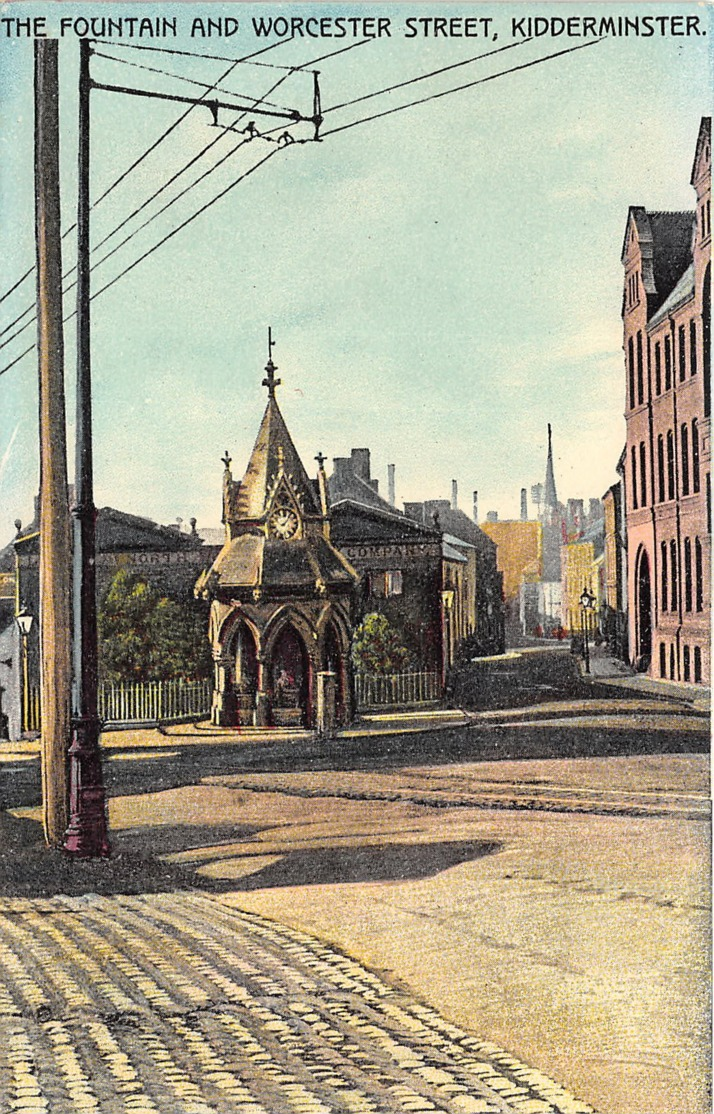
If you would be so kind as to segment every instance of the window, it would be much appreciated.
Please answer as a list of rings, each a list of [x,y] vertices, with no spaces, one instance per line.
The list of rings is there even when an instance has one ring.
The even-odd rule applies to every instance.
[[[385,596],[390,596],[401,595],[403,591],[403,578],[401,570],[390,570],[385,573]]]
[[[665,613],[668,609],[668,550],[666,541],[661,541],[661,610]]]
[[[683,649],[683,678],[685,682],[690,681],[691,677],[690,661],[691,655],[689,646],[685,645]]]
[[[690,323],[690,371],[691,375],[695,375],[697,372],[697,334],[696,323],[693,319]]]
[[[672,642],[670,646],[669,675],[671,680],[675,680],[675,658],[674,645]]]
[[[658,473],[658,496],[659,502],[665,501],[665,479],[664,456],[664,439],[662,434],[658,434],[657,451]]]
[[[665,361],[665,391],[669,390],[672,385],[672,362],[671,341],[669,336],[667,336],[664,343]]]
[[[640,500],[643,507],[647,505],[646,470],[646,450],[644,442],[640,442],[639,451],[640,477]]]
[[[661,678],[666,678],[666,650],[665,643],[661,642],[659,646],[659,669]]]
[[[675,613],[678,609],[678,569],[676,540],[672,539],[670,542],[670,579],[671,585],[670,606],[670,610]]]
[[[639,405],[642,405],[644,400],[644,381],[643,358],[643,343],[642,332],[638,330],[637,337],[637,400]]]
[[[675,482],[674,459],[674,443],[673,430],[667,431],[667,488],[669,500],[674,500],[675,496]]]
[[[704,589],[703,570],[703,555],[701,542],[699,538],[695,538],[695,580],[696,612],[703,612],[703,593]]]
[[[635,407],[635,373],[634,350],[634,344],[631,336],[628,342],[628,360],[629,386],[629,405],[631,409]]]
[[[695,493],[700,493],[700,459],[698,422],[696,418],[692,422],[692,436],[691,440],[692,460],[692,486]]]
[[[684,539],[684,587],[685,611],[692,612],[692,554],[691,539],[688,537]]]
[[[662,371],[661,348],[661,344],[658,340],[655,345],[655,389],[657,395],[661,394],[662,388]]]
[[[702,678],[701,649],[699,646],[694,646],[694,682],[701,682]]]
[[[383,573],[370,573],[368,578],[369,588],[369,594],[374,597],[383,598],[385,594],[385,581]]]
[[[678,331],[678,349],[679,379],[681,383],[685,380],[686,370],[686,337],[684,325],[680,325]]]
[[[631,448],[631,475],[632,497],[632,505],[633,509],[637,509],[638,505],[637,480],[637,463],[636,448],[633,444]]]
[[[689,495],[690,490],[689,475],[689,432],[687,424],[683,424],[681,428],[681,477],[682,495]]]

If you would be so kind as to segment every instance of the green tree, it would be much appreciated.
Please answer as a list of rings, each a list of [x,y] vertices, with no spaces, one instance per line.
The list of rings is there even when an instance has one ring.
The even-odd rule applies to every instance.
[[[163,596],[137,574],[121,568],[113,578],[98,614],[99,652],[100,672],[103,679],[114,682],[148,680],[201,679],[211,675],[211,657],[207,637],[207,617],[203,608],[196,604],[184,603]]]
[[[384,615],[377,613],[369,613],[362,621],[354,633],[352,645],[352,659],[355,669],[362,673],[385,675],[395,673],[405,668],[408,660],[408,652],[401,642],[398,634]]]

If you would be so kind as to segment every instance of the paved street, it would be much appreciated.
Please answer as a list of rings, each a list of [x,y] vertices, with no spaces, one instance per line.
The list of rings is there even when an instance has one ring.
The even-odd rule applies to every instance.
[[[3,748],[0,772],[10,813],[0,813],[0,851],[5,882],[0,907],[0,963],[6,976],[0,1006],[12,1038],[0,1056],[0,1111],[203,1112],[361,1111],[540,1112],[597,1110],[602,1114],[708,1114],[709,860],[708,719],[698,693],[580,681],[568,655],[555,651],[567,683],[539,690],[547,652],[499,663],[531,696],[509,701],[491,675],[488,698],[464,712],[370,717],[334,741],[277,733],[270,740],[191,726],[104,735],[114,857],[110,862],[77,864],[43,851],[38,839],[37,762],[31,744]]]

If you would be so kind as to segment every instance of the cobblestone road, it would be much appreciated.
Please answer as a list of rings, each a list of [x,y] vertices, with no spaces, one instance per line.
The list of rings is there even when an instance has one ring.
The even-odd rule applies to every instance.
[[[4,1114],[71,1114],[94,1111],[110,1114],[359,1114],[432,1110],[452,1114],[591,1114],[591,1110],[553,1082],[492,1045],[472,1037],[356,963],[311,937],[254,915],[232,911],[217,898],[181,893],[133,896],[0,899],[0,1111]]]

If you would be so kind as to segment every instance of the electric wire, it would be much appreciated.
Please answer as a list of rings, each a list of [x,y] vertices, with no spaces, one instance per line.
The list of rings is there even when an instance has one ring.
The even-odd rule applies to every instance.
[[[265,104],[273,108],[289,113],[295,111],[293,108],[272,102],[263,97],[254,100],[253,94],[241,94],[217,84],[212,84],[195,79],[164,69],[130,61],[110,55],[100,51],[95,51],[94,56],[128,66],[164,76],[196,86],[209,92],[216,91],[235,97],[252,100],[255,108],[258,104]]]
[[[416,100],[348,123],[322,133],[323,138],[371,121],[480,85],[500,77],[511,74],[600,43],[601,38],[562,50],[496,73]],[[275,147],[272,151],[228,186],[175,228],[92,295],[92,299],[111,287],[126,274],[224,196],[232,189],[266,162],[282,148]],[[34,344],[0,370],[1,376],[35,348]],[[75,310],[65,321],[76,315]],[[304,68],[315,63],[305,63]]]
[[[489,82],[497,78],[529,68],[585,48],[599,44],[603,40],[597,39],[553,53],[467,83],[400,105],[322,132],[322,139],[364,123],[370,122],[419,105]]]
[[[183,121],[196,106],[192,105],[184,112],[121,174],[110,185],[90,206],[92,210],[98,205],[148,157]],[[219,76],[218,82],[224,81],[237,65],[246,63],[267,65],[263,63],[255,63],[253,60],[287,41],[292,41],[292,35],[289,39],[281,40],[241,58],[237,59],[221,58],[231,63],[227,70]],[[0,304],[34,273],[34,264],[6,291],[0,297]],[[0,331],[0,337],[6,332],[29,311],[25,311],[13,322]],[[66,238],[76,227],[76,221],[62,233],[62,239]],[[114,44],[127,47],[132,44]],[[196,54],[195,57],[211,57]],[[135,49],[158,49],[146,47]],[[205,95],[215,87],[211,86]],[[291,72],[296,68],[290,67]]]
[[[427,73],[414,77],[379,90],[374,91],[335,105],[330,106],[324,110],[324,115],[338,110],[427,79],[503,52],[533,42],[532,38],[527,38],[471,57]]]

